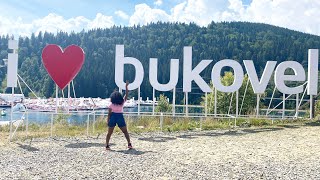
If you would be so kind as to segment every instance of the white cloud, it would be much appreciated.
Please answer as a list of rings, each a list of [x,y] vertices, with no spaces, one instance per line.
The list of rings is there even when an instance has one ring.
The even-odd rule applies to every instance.
[[[146,25],[147,23],[160,21],[181,22],[194,22],[201,26],[206,26],[212,21],[218,22],[225,21],[239,21],[258,22],[270,24],[300,31],[320,35],[320,1],[316,0],[301,0],[297,1],[287,0],[254,0],[248,5],[243,5],[242,0],[214,0],[216,1],[208,0],[187,0],[173,7],[169,13],[157,8],[152,8],[145,4],[140,4],[136,5],[134,14],[130,17],[130,21],[129,25],[137,24]]]
[[[137,24],[145,25],[151,22],[163,21],[163,22],[167,21],[174,22],[194,22],[202,26],[209,24],[213,20],[218,20],[222,11],[227,8],[229,4],[228,1],[222,0],[214,0],[214,4],[212,0],[188,0],[181,3],[172,8],[170,14],[169,14],[163,10],[156,8],[152,8],[146,4],[139,4],[135,6],[135,10],[134,14],[130,18],[130,25]]]
[[[164,10],[158,9],[154,9],[150,8],[147,4],[140,4],[135,6],[135,10],[134,14],[130,17],[129,24],[130,25],[138,24],[143,25],[145,25],[151,22],[164,21],[170,21],[170,17]]]
[[[169,13],[159,7],[164,2],[161,0],[154,0],[155,9],[146,4],[136,4],[134,13],[130,17],[124,12],[119,10],[114,14],[125,20],[129,20],[129,26],[136,24],[145,25],[152,22],[156,22],[160,21],[165,22],[194,22],[201,26],[206,26],[212,21],[218,22],[223,21],[239,21],[258,22],[270,24],[309,33],[320,35],[320,1],[316,0],[301,0],[297,1],[287,0],[253,0],[249,5],[244,5],[241,0],[186,0],[172,7]],[[87,30],[94,28],[107,28],[116,25],[112,16],[108,16],[98,13],[94,19],[89,19],[85,17],[81,16],[65,19],[63,16],[52,13],[44,17],[34,20],[31,22],[27,22],[22,18],[15,19],[6,17],[0,15],[0,35],[11,34],[25,36],[29,36],[32,32],[47,31],[55,33],[58,31],[72,32],[71,31],[79,32],[83,29]]]
[[[159,6],[160,6],[164,3],[163,2],[162,0],[156,0],[154,3],[154,5]]]
[[[112,16],[106,16],[100,13],[99,12],[96,16],[96,18],[92,21],[89,22],[86,29],[103,28],[108,28],[114,25],[114,22]]]
[[[32,25],[30,24],[26,24],[22,23],[22,19],[20,18],[19,18],[16,20],[10,19],[5,17],[1,17],[0,15],[0,35],[5,35],[7,34],[12,35],[12,34],[16,36],[17,35],[26,36],[31,35],[28,33],[32,31]]]
[[[218,20],[222,11],[227,8],[228,4],[228,1],[222,0],[214,0],[216,1],[208,0],[189,0],[182,3],[175,6],[175,7],[171,9],[171,16],[173,21],[184,22],[194,22],[200,25],[201,26],[205,26],[211,22],[213,19],[214,21]]]
[[[33,32],[38,33],[41,31],[43,32],[45,31],[55,33],[58,31],[63,31],[68,32],[73,31],[77,32],[80,31],[86,27],[86,25],[91,21],[81,16],[76,18],[64,19],[63,17],[52,13],[47,16],[41,19],[34,20],[30,25],[32,26]]]
[[[125,20],[128,20],[129,18],[129,16],[124,12],[119,10],[115,12],[116,15]]]
[[[271,24],[296,30],[309,33],[320,35],[320,19],[317,17],[320,17],[320,2],[316,0],[301,0],[297,1],[285,0],[253,0],[251,4],[246,8],[241,11],[236,12],[239,18],[234,20],[248,21],[255,22],[259,22]],[[232,0],[235,1],[241,1],[239,0]]]
[[[35,20],[30,23],[23,22],[22,18],[15,19],[11,19],[4,17],[0,17],[0,35],[11,34],[18,36],[30,36],[33,32],[37,34],[41,31],[43,32],[45,31],[55,33],[59,31],[69,32],[73,31],[75,32],[79,32],[84,29],[86,30],[90,29],[99,28],[107,28],[112,26],[115,24],[111,16],[106,16],[100,13],[96,15],[95,19],[91,20],[86,18],[82,16],[74,17],[76,18],[65,19],[61,16],[53,13],[50,14],[40,19]]]

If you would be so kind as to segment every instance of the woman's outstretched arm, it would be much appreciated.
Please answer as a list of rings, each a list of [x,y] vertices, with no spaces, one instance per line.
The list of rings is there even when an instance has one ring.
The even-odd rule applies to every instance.
[[[126,101],[128,97],[128,89],[129,81],[127,79],[126,84],[126,93],[124,99]]]

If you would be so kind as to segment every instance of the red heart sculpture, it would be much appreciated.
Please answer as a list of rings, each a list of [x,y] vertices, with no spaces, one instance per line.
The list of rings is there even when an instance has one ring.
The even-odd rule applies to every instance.
[[[78,46],[74,45],[69,46],[63,51],[61,47],[57,45],[53,44],[50,44],[45,47],[42,52],[42,61],[48,73],[53,80],[60,88],[60,89],[64,89],[68,83],[73,80],[80,70],[84,62],[85,56],[83,49]]]

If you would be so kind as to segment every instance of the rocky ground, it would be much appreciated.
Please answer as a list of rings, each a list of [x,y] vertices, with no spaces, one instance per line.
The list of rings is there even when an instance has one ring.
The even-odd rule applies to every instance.
[[[0,146],[0,179],[320,179],[320,126],[284,126],[268,128],[253,128],[229,130],[221,130],[194,132],[170,133],[157,133],[131,134],[134,149],[127,151],[125,138],[120,134],[114,134],[112,138],[111,151],[105,151],[104,137],[80,138],[40,138],[7,144]]]

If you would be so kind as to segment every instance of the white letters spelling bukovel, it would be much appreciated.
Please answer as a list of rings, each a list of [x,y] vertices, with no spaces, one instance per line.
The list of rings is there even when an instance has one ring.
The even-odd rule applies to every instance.
[[[259,79],[252,60],[244,60],[244,65],[255,94],[262,94],[265,90],[274,70],[275,71],[274,80],[276,86],[279,91],[285,94],[295,94],[303,92],[303,85],[292,87],[288,87],[285,83],[285,81],[294,81],[301,82],[306,80],[305,71],[302,65],[295,61],[287,61],[281,62],[276,68],[276,61],[268,61],[259,82]],[[237,61],[229,59],[225,59],[218,62],[213,66],[211,75],[212,83],[217,90],[223,92],[232,92],[236,91],[241,87],[244,77],[244,73],[241,65]],[[214,60],[203,60],[192,70],[192,47],[186,46],[188,47],[184,47],[183,58],[183,92],[191,92],[191,84],[193,80],[200,88],[204,92],[211,92],[212,90],[199,74]],[[124,89],[125,87],[125,82],[123,81],[124,73],[124,64],[132,64],[135,68],[135,80],[128,86],[129,90],[138,89],[142,82],[144,77],[144,69],[141,63],[138,59],[131,57],[124,57],[124,45],[116,45],[115,66],[115,82],[119,88]],[[161,91],[170,91],[177,85],[179,69],[179,59],[171,59],[170,70],[170,81],[166,84],[160,84],[157,79],[158,69],[158,62],[157,58],[150,58],[149,71],[149,78],[151,86],[155,89]],[[317,95],[318,81],[318,71],[319,53],[318,49],[309,49],[308,54],[308,87],[307,91],[308,95]],[[234,74],[234,81],[232,85],[228,86],[223,85],[220,78],[221,71],[223,67],[232,67]],[[292,69],[295,75],[285,75],[286,69]]]

